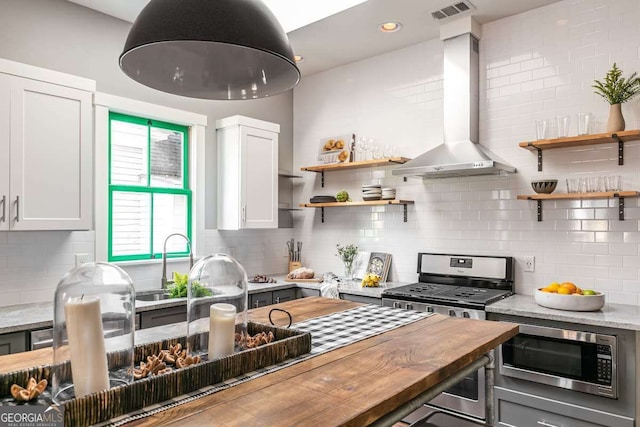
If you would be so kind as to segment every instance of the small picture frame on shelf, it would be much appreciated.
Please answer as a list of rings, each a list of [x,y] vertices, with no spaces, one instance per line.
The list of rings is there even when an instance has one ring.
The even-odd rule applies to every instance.
[[[349,163],[351,160],[352,138],[352,134],[348,134],[344,135],[324,138],[320,140],[318,159],[321,164],[328,164]]]

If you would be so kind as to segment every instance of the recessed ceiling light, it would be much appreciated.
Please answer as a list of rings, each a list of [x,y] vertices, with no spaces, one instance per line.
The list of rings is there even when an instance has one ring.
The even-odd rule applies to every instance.
[[[294,55],[294,58],[296,62],[304,62],[304,57],[300,55]]]
[[[379,25],[379,27],[380,31],[385,32],[394,32],[398,31],[402,28],[402,24],[398,22],[386,22]]]

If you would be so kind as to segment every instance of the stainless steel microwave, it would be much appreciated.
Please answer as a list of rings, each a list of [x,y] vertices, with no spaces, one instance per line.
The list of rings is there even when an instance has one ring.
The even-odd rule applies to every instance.
[[[616,336],[562,329],[520,324],[519,334],[503,344],[498,354],[499,371],[502,375],[583,392],[615,399],[618,397],[617,365],[618,350]]]

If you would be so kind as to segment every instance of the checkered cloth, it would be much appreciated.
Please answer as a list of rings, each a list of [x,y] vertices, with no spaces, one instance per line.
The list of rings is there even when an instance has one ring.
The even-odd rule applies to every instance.
[[[214,393],[275,371],[295,364],[316,356],[403,326],[428,317],[433,314],[408,310],[403,310],[373,305],[364,305],[356,308],[292,324],[291,328],[304,332],[310,332],[312,339],[312,347],[310,353],[255,371],[228,380],[222,383],[202,388],[191,393],[176,397],[168,401],[153,405],[111,420],[101,426],[117,426],[152,415],[195,400]]]

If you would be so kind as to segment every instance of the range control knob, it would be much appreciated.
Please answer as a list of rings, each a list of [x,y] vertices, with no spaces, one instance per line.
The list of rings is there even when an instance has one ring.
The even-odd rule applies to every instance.
[[[452,317],[456,317],[456,313],[455,310],[451,309],[449,309],[448,312],[449,316]]]
[[[401,303],[396,301],[397,302],[393,302],[393,308],[401,308]]]
[[[465,311],[463,311],[462,316],[462,317],[466,318],[470,318],[471,317],[469,312]]]
[[[414,309],[413,304],[409,303],[407,303],[405,307],[408,310],[412,310]]]
[[[432,313],[434,312],[434,310],[432,306],[427,306],[426,309],[427,312]]]

